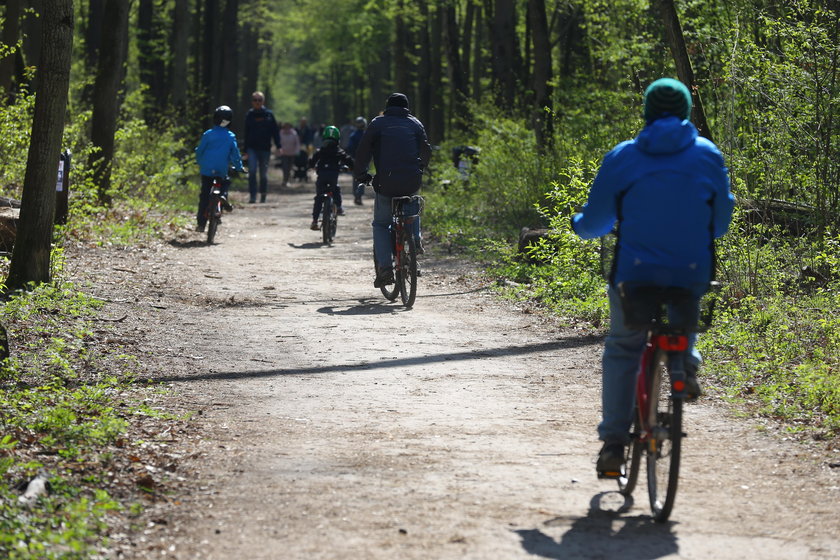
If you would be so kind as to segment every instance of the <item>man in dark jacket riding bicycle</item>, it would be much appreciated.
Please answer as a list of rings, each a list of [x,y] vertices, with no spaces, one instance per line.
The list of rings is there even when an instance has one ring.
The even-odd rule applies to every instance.
[[[372,181],[375,193],[374,216],[372,223],[377,272],[374,286],[378,287],[394,283],[389,227],[391,223],[391,201],[393,197],[414,195],[420,190],[422,172],[428,164],[431,156],[431,148],[422,123],[409,112],[408,97],[401,93],[393,93],[387,99],[384,113],[372,120],[361,139],[356,152],[354,171],[354,178],[363,184]],[[417,242],[418,253],[422,253],[419,218],[412,223],[413,233]],[[368,174],[368,167],[372,157],[376,170],[375,178]]]

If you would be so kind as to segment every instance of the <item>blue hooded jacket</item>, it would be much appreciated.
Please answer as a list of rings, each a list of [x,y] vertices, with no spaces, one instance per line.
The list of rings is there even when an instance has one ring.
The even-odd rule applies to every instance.
[[[695,288],[700,294],[714,275],[714,239],[725,234],[731,220],[734,201],[729,188],[729,177],[721,153],[712,142],[700,136],[691,121],[666,116],[650,122],[634,140],[622,142],[605,156],[592,186],[587,203],[572,221],[573,230],[584,239],[596,238],[609,233],[617,222],[618,236],[610,281],[613,286],[626,281]]]
[[[243,166],[235,135],[225,127],[216,125],[204,133],[195,152],[201,175],[212,177],[227,177],[230,165],[239,171],[243,170]]]

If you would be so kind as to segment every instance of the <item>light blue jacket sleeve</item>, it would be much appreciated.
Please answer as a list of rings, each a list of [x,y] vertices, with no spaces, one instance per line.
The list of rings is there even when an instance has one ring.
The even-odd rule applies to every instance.
[[[604,158],[591,188],[587,201],[580,213],[576,214],[572,220],[572,227],[576,234],[585,239],[597,238],[607,234],[612,230],[618,218],[618,195],[624,188],[626,179],[623,175],[619,163],[619,155],[627,143],[622,143],[607,154]]]

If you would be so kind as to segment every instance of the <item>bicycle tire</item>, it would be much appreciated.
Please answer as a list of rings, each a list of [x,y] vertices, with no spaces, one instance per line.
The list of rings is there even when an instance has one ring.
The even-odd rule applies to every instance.
[[[332,229],[331,225],[332,215],[332,197],[326,197],[323,204],[322,220],[321,225],[323,243],[327,245],[331,244],[332,238],[331,233]]]
[[[333,202],[333,207],[331,215],[330,226],[330,235],[331,241],[335,239],[337,231],[338,213],[337,208]]]
[[[214,242],[220,220],[220,217],[217,212],[211,210],[210,214],[208,218],[207,227],[207,241],[208,245],[212,245]]]
[[[643,447],[640,436],[641,432],[638,417],[638,407],[634,411],[634,421],[632,431],[633,437],[630,445],[626,447],[625,454],[624,473],[618,479],[619,492],[623,495],[629,497],[634,490],[637,483],[641,465],[641,458]]]
[[[401,300],[405,307],[411,308],[415,301],[417,290],[417,276],[416,243],[414,237],[404,228],[403,233],[402,252],[396,260],[397,264],[397,273],[396,278],[400,293]]]
[[[652,432],[646,444],[647,474],[649,500],[655,522],[666,522],[671,514],[677,492],[682,438],[682,399],[672,399],[669,379],[663,372],[664,353],[658,352],[651,364],[650,395],[648,416]]]
[[[379,287],[381,292],[385,298],[392,302],[395,301],[399,294],[399,287],[397,283],[392,284]],[[374,250],[374,255],[375,271],[376,269],[376,255]]]

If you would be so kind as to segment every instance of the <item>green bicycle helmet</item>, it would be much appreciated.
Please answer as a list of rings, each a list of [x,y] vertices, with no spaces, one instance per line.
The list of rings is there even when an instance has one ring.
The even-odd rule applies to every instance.
[[[334,126],[326,126],[321,137],[325,140],[333,140],[338,141],[340,137],[340,132],[338,128]]]

